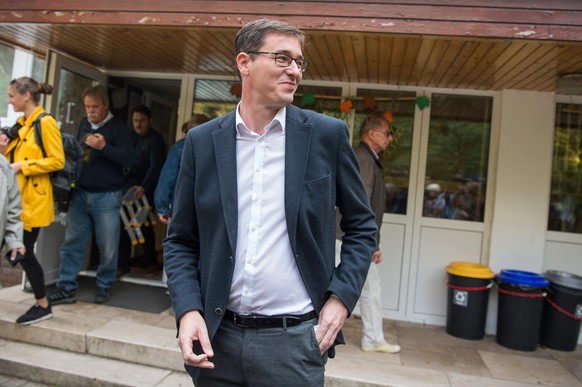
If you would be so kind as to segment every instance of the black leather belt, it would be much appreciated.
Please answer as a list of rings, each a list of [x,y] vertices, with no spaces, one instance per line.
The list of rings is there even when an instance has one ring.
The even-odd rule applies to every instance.
[[[268,316],[253,314],[238,314],[228,310],[224,314],[224,319],[233,323],[234,325],[245,328],[271,328],[280,327],[284,328],[298,325],[302,322],[311,320],[317,317],[316,313],[312,311],[302,315],[290,315]]]

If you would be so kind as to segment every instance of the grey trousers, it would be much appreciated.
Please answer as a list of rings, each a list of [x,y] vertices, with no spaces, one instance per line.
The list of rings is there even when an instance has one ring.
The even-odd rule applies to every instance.
[[[246,386],[251,387],[283,387],[287,386],[292,387],[305,386],[320,387],[324,386],[324,372],[327,359],[327,353],[321,356],[316,338],[314,328],[317,318],[286,329],[280,328],[243,328],[235,326],[232,322],[223,321],[213,340],[212,345],[215,355],[210,359],[215,365],[215,369],[202,369],[198,378],[194,381],[196,387]]]

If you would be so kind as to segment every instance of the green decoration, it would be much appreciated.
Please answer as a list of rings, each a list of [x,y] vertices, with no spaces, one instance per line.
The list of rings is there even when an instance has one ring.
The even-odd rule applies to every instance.
[[[422,96],[416,98],[416,103],[419,108],[421,111],[425,108],[430,106],[430,99],[424,96]]]
[[[309,107],[315,105],[315,96],[309,91],[305,93],[304,94],[302,98],[302,105],[305,107]]]

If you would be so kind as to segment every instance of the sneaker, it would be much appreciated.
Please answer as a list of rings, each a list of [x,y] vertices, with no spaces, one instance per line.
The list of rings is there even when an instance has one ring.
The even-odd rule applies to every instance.
[[[389,353],[393,354],[398,353],[400,352],[401,348],[399,345],[395,345],[386,343],[386,344],[381,345],[377,346],[372,346],[368,347],[366,346],[362,346],[362,350],[366,352],[374,352]]]
[[[94,302],[98,304],[102,304],[107,303],[110,299],[111,296],[111,292],[110,288],[98,287],[97,288],[94,301]]]
[[[42,321],[52,318],[52,312],[50,302],[47,308],[43,308],[37,304],[33,305],[28,311],[17,319],[16,323],[24,325],[28,325]]]
[[[77,301],[75,297],[75,291],[68,291],[61,287],[57,286],[49,292],[48,299],[51,305],[67,304],[71,304]]]

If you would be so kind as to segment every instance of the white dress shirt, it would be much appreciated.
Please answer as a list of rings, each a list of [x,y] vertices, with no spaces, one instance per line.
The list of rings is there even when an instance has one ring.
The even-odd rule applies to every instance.
[[[243,121],[237,105],[236,116],[236,125],[237,137],[236,141],[238,212],[238,229],[235,264],[228,309],[242,314],[253,313],[268,315],[293,314],[303,314],[313,310],[313,306],[297,267],[288,236],[285,209],[285,127],[286,107],[281,108],[273,119],[265,128],[265,133],[261,136],[249,130]]]

